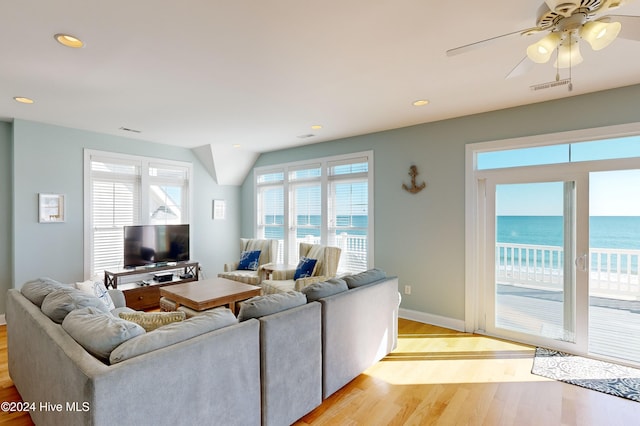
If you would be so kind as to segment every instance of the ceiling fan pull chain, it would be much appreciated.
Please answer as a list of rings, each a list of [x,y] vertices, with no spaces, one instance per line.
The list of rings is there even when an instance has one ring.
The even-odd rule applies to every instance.
[[[556,81],[559,81],[559,62],[558,64],[559,58],[559,45],[558,45],[555,50],[556,52],[556,61],[555,65],[556,71]]]
[[[568,91],[571,92],[573,87],[572,84],[572,43],[572,34],[570,31],[569,36],[570,47],[569,50],[569,78]]]

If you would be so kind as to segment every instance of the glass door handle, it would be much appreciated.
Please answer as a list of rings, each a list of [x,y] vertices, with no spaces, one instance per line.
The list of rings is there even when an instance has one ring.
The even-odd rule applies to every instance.
[[[586,272],[588,267],[588,261],[587,254],[585,253],[580,256],[576,258],[574,263],[575,263],[576,268],[581,271]]]

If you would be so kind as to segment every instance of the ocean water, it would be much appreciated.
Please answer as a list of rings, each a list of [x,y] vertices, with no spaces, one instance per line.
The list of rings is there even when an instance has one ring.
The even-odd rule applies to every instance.
[[[559,216],[498,216],[497,221],[497,242],[539,245],[562,246],[563,236],[563,219]],[[591,248],[640,249],[640,216],[591,216],[590,221],[590,234],[589,239]]]
[[[339,228],[343,228],[351,235],[367,235],[368,220],[368,216],[364,215],[338,215],[336,218],[336,224]],[[309,235],[316,237],[320,237],[321,215],[298,215],[297,220],[298,229],[297,230],[297,238],[303,238]],[[265,238],[274,239],[284,239],[284,231],[282,226],[284,223],[284,217],[281,215],[270,215],[264,217],[264,223],[269,224],[273,224],[273,226],[265,225]]]

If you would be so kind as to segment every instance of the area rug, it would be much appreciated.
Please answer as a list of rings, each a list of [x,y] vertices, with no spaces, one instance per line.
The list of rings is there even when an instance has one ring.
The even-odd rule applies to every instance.
[[[640,402],[640,370],[633,368],[573,355],[553,350],[537,347],[531,372],[537,375],[624,398]]]

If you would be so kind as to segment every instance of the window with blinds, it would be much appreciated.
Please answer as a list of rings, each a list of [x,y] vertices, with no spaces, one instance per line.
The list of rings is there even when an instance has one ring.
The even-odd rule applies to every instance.
[[[351,159],[348,163],[343,160],[329,162],[328,171],[328,197],[331,201],[329,205],[328,224],[328,244],[343,248],[340,263],[340,269],[347,271],[359,271],[366,270],[368,263],[369,241],[369,163],[366,157]]]
[[[187,163],[169,162],[161,162],[156,159],[121,155],[91,151],[86,151],[85,156],[85,163],[88,203],[85,214],[85,224],[87,245],[90,249],[85,264],[89,276],[101,275],[105,269],[115,269],[123,266],[123,226],[146,224],[178,224],[189,223],[188,209],[189,197],[189,178],[191,174],[191,165]]]
[[[300,242],[337,246],[342,249],[339,273],[364,271],[373,264],[372,241],[373,236],[372,205],[371,201],[373,176],[371,172],[373,161],[372,152],[353,155],[318,159],[309,162],[288,164],[255,170],[256,182],[256,204],[257,238],[271,238],[280,240],[278,262],[292,264],[298,262],[298,246]]]

